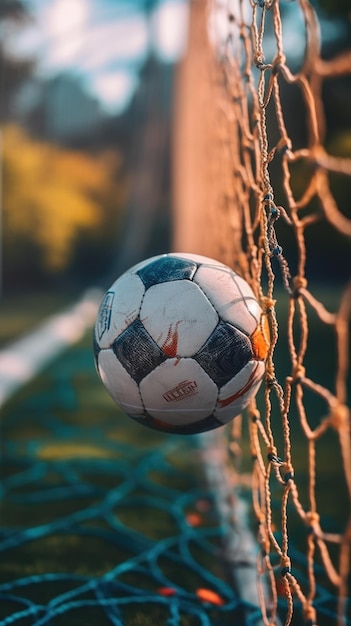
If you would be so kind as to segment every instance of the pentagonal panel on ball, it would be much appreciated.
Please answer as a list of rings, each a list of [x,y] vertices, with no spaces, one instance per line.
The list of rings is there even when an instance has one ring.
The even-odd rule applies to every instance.
[[[170,281],[188,279],[192,279],[197,267],[196,263],[191,260],[178,258],[168,255],[162,255],[152,260],[137,271],[138,275],[147,289],[154,285],[165,282]]]
[[[101,379],[112,398],[125,412],[131,415],[139,415],[143,414],[143,407],[137,383],[136,383],[118,360],[112,349],[108,349],[99,351],[98,360],[98,369]]]
[[[217,313],[205,295],[198,286],[188,280],[180,280],[155,285],[146,291],[140,313],[140,319],[148,332],[166,355],[171,358],[180,356],[185,357],[191,356],[198,351],[217,325],[218,319]]]
[[[137,317],[139,313],[143,296],[145,291],[144,285],[137,275],[129,274],[124,274],[116,281],[106,293],[100,305],[95,327],[95,333],[98,344],[101,348],[109,348],[115,340]]]
[[[228,323],[221,321],[197,354],[194,357],[196,360],[215,382],[219,386],[224,385],[243,369],[244,366],[252,359],[253,355],[250,339],[243,333]]]
[[[113,349],[114,353],[123,366],[137,384],[156,367],[162,363],[167,357],[149,334],[139,319],[137,319],[120,335],[113,345]]]
[[[234,325],[248,335],[253,333],[260,319],[261,309],[249,285],[240,277],[228,268],[224,267],[220,268],[201,266],[196,273],[194,280],[201,288],[208,297],[218,312],[222,319]]]
[[[218,388],[197,362],[190,358],[182,359],[168,359],[146,377],[140,384],[140,391],[145,408],[152,417],[174,425],[193,423],[211,415],[216,404],[218,393]]]

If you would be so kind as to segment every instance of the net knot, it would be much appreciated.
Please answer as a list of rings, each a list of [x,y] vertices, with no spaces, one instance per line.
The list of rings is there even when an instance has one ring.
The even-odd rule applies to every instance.
[[[266,313],[270,312],[274,307],[276,303],[276,300],[268,297],[267,296],[263,296],[261,300],[261,304],[263,309],[263,312]]]
[[[251,415],[251,419],[253,423],[254,423],[260,420],[261,418],[261,417],[260,413],[258,409],[256,409],[252,411]]]
[[[276,383],[276,379],[274,370],[274,366],[272,364],[268,363],[266,369],[266,383],[268,387],[272,388]]]
[[[265,198],[265,200],[268,206],[270,212],[269,215],[269,219],[270,227],[272,227],[272,224],[280,218],[280,216],[281,212],[280,207],[276,206],[273,200],[268,198],[268,195],[270,195],[269,193]]]
[[[301,364],[297,364],[294,369],[293,376],[293,381],[296,382],[300,382],[304,379],[306,371],[304,366]]]
[[[291,572],[291,561],[289,557],[287,556],[283,556],[281,559],[280,563],[281,567],[281,575],[283,578],[287,574]]]
[[[276,244],[272,250],[272,254],[275,256],[280,256],[282,254],[283,250],[282,245],[281,247],[278,243],[277,246]]]
[[[305,626],[316,626],[317,622],[316,621],[316,611],[314,607],[313,607],[309,604],[307,604],[303,609],[303,613],[305,624]]]
[[[272,202],[274,201],[274,197],[272,193],[268,191],[265,195],[263,199],[266,202]]]
[[[292,147],[292,143],[290,138],[287,136],[282,136],[278,142],[276,147],[280,154],[284,154],[288,151],[291,151]]]
[[[283,473],[283,479],[286,484],[291,480],[294,480],[294,470],[291,464],[286,462],[282,464],[282,468],[281,469]]]
[[[282,52],[278,52],[273,61],[273,72],[277,72],[278,71],[280,66],[285,64],[286,60],[286,56]]]
[[[283,464],[283,460],[277,455],[277,451],[276,447],[272,446],[270,447],[268,447],[268,452],[267,457],[270,462],[274,464],[282,465]]]
[[[337,431],[344,429],[349,429],[350,425],[350,413],[349,409],[346,405],[342,404],[338,404],[332,409],[329,415],[328,420],[331,426]]]
[[[264,65],[265,59],[264,55],[262,51],[257,51],[254,56],[254,63],[258,69]]]
[[[305,522],[307,526],[308,526],[310,531],[315,534],[319,527],[319,525],[320,517],[318,513],[313,511],[308,511],[307,513],[306,511]]]
[[[297,297],[301,294],[299,293],[301,289],[306,289],[308,284],[308,282],[306,278],[302,276],[297,276],[293,278],[293,293],[294,297]]]

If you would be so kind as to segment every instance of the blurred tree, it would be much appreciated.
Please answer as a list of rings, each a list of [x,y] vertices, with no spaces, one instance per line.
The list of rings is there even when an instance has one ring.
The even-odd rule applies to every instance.
[[[28,23],[31,19],[26,3],[19,0],[0,0],[0,91],[1,95],[0,102],[0,120],[2,121],[11,119],[13,98],[18,88],[28,77],[33,72],[34,66],[34,60],[30,59],[22,59],[14,58],[6,49],[6,37],[12,30]]]
[[[28,19],[28,12],[27,8],[24,3],[20,0],[1,0],[0,7],[0,20],[24,20]]]
[[[88,283],[106,270],[103,263],[107,263],[108,250],[114,251],[119,210],[124,201],[124,188],[121,176],[121,159],[117,152],[102,153],[93,157],[78,151],[68,150],[54,145],[33,140],[18,126],[6,126],[3,132],[4,161],[3,178],[4,183],[3,194],[3,233],[5,285],[9,288],[15,284],[22,287],[26,282],[30,286],[48,277],[52,280],[62,276],[66,279],[83,277],[85,267],[78,266],[91,256],[89,249],[94,251],[94,261],[89,270]],[[77,255],[76,244],[81,252]]]

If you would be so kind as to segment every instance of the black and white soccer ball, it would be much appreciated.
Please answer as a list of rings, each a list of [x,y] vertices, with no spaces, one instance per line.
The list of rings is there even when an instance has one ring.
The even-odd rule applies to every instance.
[[[262,311],[249,285],[236,273],[220,262],[203,256],[177,253],[154,256],[136,265],[119,277],[105,294],[100,306],[94,330],[94,343],[96,367],[102,381],[112,398],[131,418],[151,428],[173,433],[188,434],[211,430],[227,423],[244,409],[257,392],[264,375],[268,342],[262,319]]]

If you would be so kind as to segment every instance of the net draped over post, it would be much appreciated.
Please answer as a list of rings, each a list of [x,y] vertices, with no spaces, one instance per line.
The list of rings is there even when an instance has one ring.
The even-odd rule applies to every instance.
[[[351,618],[350,596],[351,484],[350,413],[348,402],[351,290],[349,266],[351,213],[340,190],[351,187],[351,150],[340,149],[329,131],[325,100],[326,85],[351,78],[351,49],[325,57],[322,53],[321,29],[316,12],[307,0],[287,4],[276,0],[191,2],[189,52],[179,71],[175,141],[174,248],[215,256],[232,266],[248,280],[261,303],[269,326],[271,342],[267,362],[265,391],[249,409],[250,450],[253,460],[252,482],[253,508],[259,527],[260,555],[258,559],[258,580],[269,580],[270,601],[260,589],[264,623],[275,625],[280,604],[286,625],[294,619],[295,604],[299,604],[305,624],[328,623],[347,624]],[[326,278],[312,270],[323,257],[341,268],[340,276]],[[337,479],[327,501],[322,477],[327,473],[328,462],[331,468],[338,466]],[[234,420],[228,447],[236,451],[240,421]],[[325,623],[326,611],[320,589],[336,599]],[[322,377],[317,363],[327,348],[333,356],[327,358]],[[332,289],[340,278],[339,298],[327,297],[328,286]],[[294,41],[297,33],[305,39],[299,59]],[[296,547],[305,555],[302,563],[292,556]],[[287,366],[283,368],[281,356],[285,350]],[[233,481],[241,481],[233,467]],[[301,48],[301,39],[296,39],[296,48]]]

